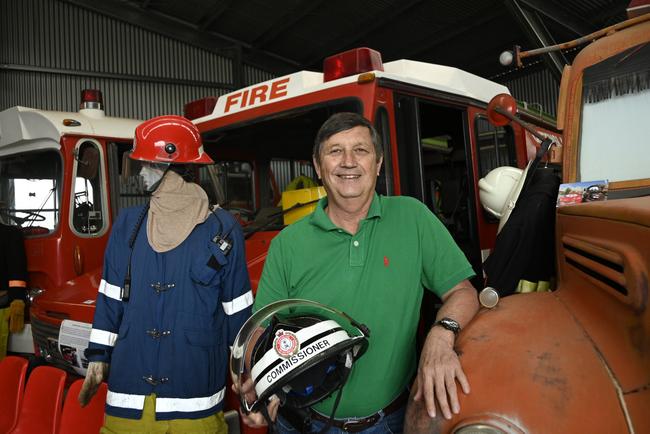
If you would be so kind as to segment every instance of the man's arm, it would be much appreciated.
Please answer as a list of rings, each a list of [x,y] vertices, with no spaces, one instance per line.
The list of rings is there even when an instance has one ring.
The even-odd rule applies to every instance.
[[[254,304],[254,311],[259,309],[273,302],[289,298],[288,293],[288,286],[285,268],[285,262],[280,238],[276,237],[271,243],[259,284]],[[266,426],[267,422],[264,416],[259,412],[253,412],[246,414],[240,410],[240,414],[244,423],[249,426],[256,428]],[[233,390],[237,393],[242,393],[250,403],[256,398],[254,387],[250,379],[242,384],[242,391],[237,390],[236,385],[233,383]],[[279,405],[279,399],[271,399],[271,402],[266,406],[270,417],[273,422],[276,418]]]
[[[423,347],[414,388],[414,402],[410,403],[409,407],[425,407],[428,414],[433,419],[436,415],[436,402],[444,417],[450,420],[452,413],[458,413],[460,409],[457,394],[456,379],[459,382],[464,393],[468,394],[471,389],[464,373],[458,356],[454,350],[455,336],[453,332],[440,326],[434,326],[430,330]],[[463,280],[442,296],[443,304],[437,315],[436,320],[447,317],[456,320],[462,329],[472,320],[479,308],[476,290],[468,280]],[[412,414],[415,409],[409,410]]]

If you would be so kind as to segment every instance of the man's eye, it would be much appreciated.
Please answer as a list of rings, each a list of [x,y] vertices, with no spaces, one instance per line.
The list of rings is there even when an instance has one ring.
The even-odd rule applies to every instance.
[[[365,148],[357,148],[356,147],[355,152],[362,154],[366,154],[369,153],[369,150]]]
[[[331,154],[336,154],[341,152],[341,149],[332,149],[328,152]]]

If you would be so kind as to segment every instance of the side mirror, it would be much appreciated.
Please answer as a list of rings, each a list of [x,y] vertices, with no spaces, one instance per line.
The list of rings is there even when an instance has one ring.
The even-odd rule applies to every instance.
[[[490,101],[487,108],[488,119],[494,126],[504,126],[512,122],[516,123],[525,129],[543,143],[547,140],[549,143],[544,151],[545,153],[552,141],[539,133],[528,123],[522,120],[516,116],[517,112],[517,106],[516,101],[511,95],[504,93],[494,96]]]
[[[505,93],[501,93],[492,98],[487,107],[488,120],[495,126],[504,126],[516,119],[517,107],[516,100],[510,95]]]

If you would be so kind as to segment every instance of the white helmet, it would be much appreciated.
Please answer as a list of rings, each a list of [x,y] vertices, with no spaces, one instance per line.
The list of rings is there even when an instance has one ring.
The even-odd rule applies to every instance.
[[[516,204],[518,198],[522,190],[533,160],[530,160],[525,170],[507,166],[498,167],[489,172],[485,177],[479,180],[479,194],[481,203],[486,210],[500,219],[497,232],[500,232],[510,216]]]
[[[240,392],[240,402],[245,412],[258,411],[267,405],[269,399],[274,395],[281,399],[281,405],[293,408],[305,408],[325,399],[336,391],[341,391],[356,360],[363,355],[368,346],[369,330],[342,312],[313,301],[294,299],[286,299],[265,306],[250,317],[240,330],[232,348],[230,366],[233,382]],[[257,396],[250,402],[251,397],[243,386],[251,382]]]
[[[523,170],[516,168],[507,166],[503,166],[494,169],[488,173],[485,177],[480,179],[478,183],[480,200],[484,208],[490,213],[498,218],[502,218],[507,204],[507,201],[513,189],[522,177]]]

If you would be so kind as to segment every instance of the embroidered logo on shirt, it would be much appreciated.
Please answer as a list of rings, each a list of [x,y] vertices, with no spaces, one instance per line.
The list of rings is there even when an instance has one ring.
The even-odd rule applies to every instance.
[[[390,266],[389,265],[389,258],[386,256],[384,256],[384,260],[383,260],[385,268],[386,267]]]
[[[300,345],[296,335],[294,333],[280,329],[276,332],[276,336],[273,343],[276,353],[280,356],[284,358],[288,358],[297,353],[300,349]]]

